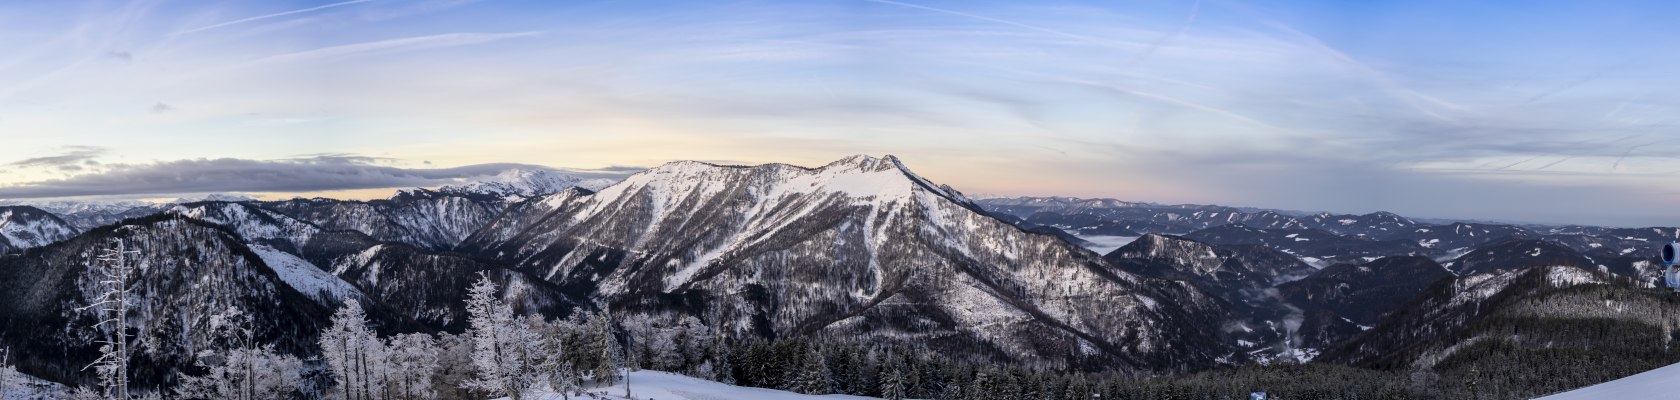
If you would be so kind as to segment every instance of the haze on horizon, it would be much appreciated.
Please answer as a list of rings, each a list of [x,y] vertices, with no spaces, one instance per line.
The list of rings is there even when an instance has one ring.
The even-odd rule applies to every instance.
[[[1680,133],[1675,128],[1680,109],[1680,27],[1668,22],[1680,4],[1659,1],[1471,3],[1446,1],[1396,2],[1287,1],[983,2],[877,0],[708,4],[651,1],[343,0],[214,3],[179,1],[9,3],[1,6],[0,105],[0,200],[81,196],[159,198],[177,194],[227,192],[364,197],[522,166],[537,165],[611,177],[674,160],[820,165],[851,154],[896,155],[921,175],[972,194],[1057,195],[1359,213],[1382,210],[1418,217],[1633,226],[1680,226]],[[248,190],[254,182],[274,184],[268,191]]]

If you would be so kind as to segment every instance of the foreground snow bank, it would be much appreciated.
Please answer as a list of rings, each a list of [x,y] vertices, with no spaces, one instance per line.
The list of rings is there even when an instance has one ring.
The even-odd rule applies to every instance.
[[[735,386],[666,372],[644,370],[632,372],[630,376],[630,389],[634,399],[643,400],[649,399],[658,400],[841,400],[852,399],[863,400],[877,398],[846,395],[808,395],[779,390]],[[614,386],[592,388],[587,391],[597,397],[581,396],[572,396],[571,399],[625,399],[623,383]],[[564,398],[558,394],[527,395],[526,399],[537,400],[556,400]]]
[[[1536,400],[1584,400],[1607,399],[1648,399],[1673,398],[1680,385],[1680,363],[1667,366],[1607,382],[1549,396],[1543,397]]]
[[[0,393],[0,400],[54,400],[68,397],[70,391],[63,385],[24,374],[0,369],[0,374],[9,374],[0,378],[4,378],[4,391]]]

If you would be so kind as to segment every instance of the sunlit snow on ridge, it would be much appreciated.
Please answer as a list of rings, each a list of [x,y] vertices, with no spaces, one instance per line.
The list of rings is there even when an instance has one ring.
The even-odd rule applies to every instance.
[[[1140,238],[1136,236],[1087,235],[1074,235],[1085,242],[1084,247],[1100,254],[1106,254],[1126,245]]]

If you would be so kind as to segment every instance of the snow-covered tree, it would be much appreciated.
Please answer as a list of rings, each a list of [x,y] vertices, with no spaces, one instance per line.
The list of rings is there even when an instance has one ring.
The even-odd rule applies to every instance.
[[[713,342],[710,331],[700,320],[691,316],[683,316],[672,335],[672,343],[680,357],[679,363],[683,373],[708,379],[712,378],[713,373],[699,374],[698,370],[706,358],[710,355]]]
[[[9,348],[0,348],[0,398],[4,398],[9,388],[14,385],[17,380],[18,373],[10,361],[10,353]]]
[[[473,341],[472,361],[476,371],[475,378],[465,383],[471,389],[508,397],[514,400],[520,400],[540,375],[532,363],[531,353],[535,350],[522,341],[531,337],[523,320],[515,318],[511,306],[496,297],[497,286],[482,272],[479,279],[470,286],[467,307],[469,315],[470,334]]]
[[[98,341],[100,357],[85,368],[93,368],[97,372],[102,395],[107,398],[129,400],[128,383],[128,365],[130,356],[127,314],[133,299],[132,284],[138,269],[131,263],[130,255],[138,253],[128,249],[126,241],[118,240],[113,247],[102,252],[87,269],[92,276],[94,289],[98,292],[87,304],[77,310],[93,310],[97,320],[94,327],[105,336]]]
[[[336,386],[329,393],[347,400],[376,399],[382,392],[383,374],[380,368],[386,351],[384,344],[366,324],[366,315],[357,300],[349,299],[339,309],[332,318],[332,323],[317,341],[322,349],[322,355],[328,365],[328,372],[333,376]]]
[[[183,377],[181,385],[175,389],[179,398],[254,400],[264,398],[284,399],[302,388],[301,368],[303,363],[296,357],[276,352],[272,346],[259,346],[255,339],[249,314],[234,306],[210,318],[210,328],[219,345],[217,350],[206,350],[196,355],[196,364],[210,372],[204,375]]]
[[[713,342],[708,348],[710,351],[709,359],[710,367],[714,372],[710,375],[702,375],[701,378],[713,380],[719,382],[734,385],[736,381],[734,374],[734,361],[735,357],[730,346],[723,335],[718,335],[713,337]]]
[[[543,380],[547,382],[550,389],[561,394],[563,399],[569,399],[571,394],[580,388],[572,351],[576,347],[581,327],[569,320],[557,319],[549,322],[532,321],[530,330],[542,341],[542,348],[546,351],[539,366],[540,371],[546,375]]]
[[[887,400],[900,400],[908,397],[910,385],[909,378],[911,374],[907,366],[900,359],[889,354],[886,358],[886,362],[882,367],[880,381],[880,389],[882,397]]]
[[[107,398],[104,395],[92,388],[85,386],[80,386],[71,391],[70,400],[104,400]]]
[[[472,355],[473,343],[469,334],[443,334],[437,339],[438,344],[437,355],[438,368],[434,373],[433,390],[441,398],[461,399],[469,398],[470,393],[465,383],[472,379],[476,369],[472,363]]]
[[[421,333],[411,333],[393,336],[389,341],[389,352],[383,370],[391,372],[387,382],[390,387],[388,398],[394,398],[406,400],[421,399],[431,399],[436,397],[432,387],[432,377],[439,368],[439,350],[436,339],[429,335]]]
[[[177,399],[229,399],[238,400],[285,399],[302,389],[303,382],[300,371],[303,367],[302,360],[290,355],[280,354],[269,345],[254,349],[237,348],[221,353],[208,352],[199,356],[198,364],[210,371],[206,375],[184,377],[176,390]]]
[[[834,375],[827,362],[822,350],[813,346],[807,351],[804,362],[793,388],[797,392],[809,394],[825,394],[834,393],[837,385]]]
[[[605,385],[611,385],[617,381],[619,354],[619,347],[612,331],[612,324],[610,314],[603,313],[593,315],[588,321],[590,340],[590,349],[594,356],[594,367],[591,372],[596,382]]]

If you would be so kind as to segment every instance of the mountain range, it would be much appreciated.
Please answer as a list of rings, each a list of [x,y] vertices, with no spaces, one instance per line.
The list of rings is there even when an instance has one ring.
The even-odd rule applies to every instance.
[[[15,349],[21,371],[67,384],[92,379],[79,369],[93,358],[91,313],[77,309],[94,295],[87,269],[99,252],[120,243],[136,250],[143,315],[128,327],[149,341],[142,350],[155,369],[139,377],[159,381],[185,366],[194,350],[208,345],[209,318],[230,307],[258,312],[256,335],[292,353],[305,354],[331,309],[356,298],[382,333],[462,331],[467,284],[482,273],[493,278],[519,313],[559,318],[594,309],[627,315],[696,317],[714,331],[740,338],[837,337],[935,352],[956,359],[1060,369],[1154,375],[1250,364],[1321,362],[1360,367],[1438,371],[1466,368],[1463,351],[1506,343],[1524,346],[1557,346],[1538,341],[1544,334],[1501,340],[1502,329],[1518,320],[1566,324],[1587,313],[1628,323],[1628,335],[1671,335],[1672,314],[1638,315],[1667,301],[1654,295],[1655,246],[1680,235],[1674,228],[1557,227],[1479,223],[1428,223],[1384,212],[1352,215],[1059,197],[974,199],[913,172],[897,157],[850,156],[816,168],[779,164],[737,166],[685,161],[655,167],[615,182],[514,171],[483,182],[399,192],[391,198],[363,201],[315,198],[268,201],[234,198],[152,203],[14,205],[0,209],[0,344]],[[1082,237],[1137,237],[1113,251],[1098,254]],[[1615,298],[1622,312],[1593,311],[1591,296]],[[1627,349],[1588,346],[1574,350],[1609,357]]]

